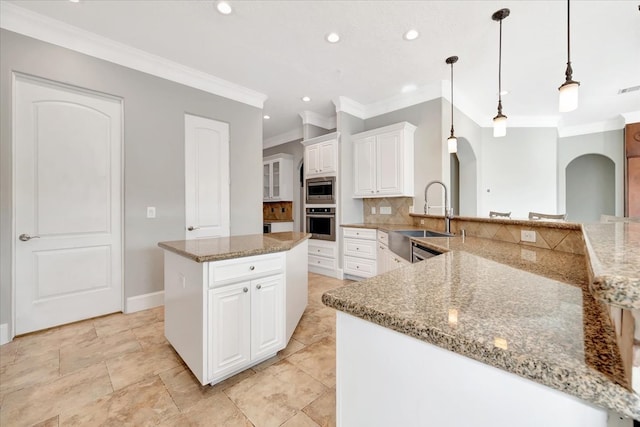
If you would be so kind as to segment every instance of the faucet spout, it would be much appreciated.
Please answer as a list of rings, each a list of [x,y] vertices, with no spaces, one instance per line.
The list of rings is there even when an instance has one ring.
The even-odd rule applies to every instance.
[[[453,214],[453,210],[449,208],[448,201],[448,191],[446,186],[443,181],[435,180],[428,183],[425,188],[424,193],[425,202],[424,209],[424,213],[427,215],[430,207],[428,203],[428,191],[431,186],[435,184],[438,184],[442,186],[444,190],[444,206],[436,206],[444,208],[445,226],[445,232],[450,234],[450,221]]]

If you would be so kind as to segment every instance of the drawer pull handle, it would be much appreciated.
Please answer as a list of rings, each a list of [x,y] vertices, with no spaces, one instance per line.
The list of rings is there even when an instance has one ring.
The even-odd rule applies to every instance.
[[[261,285],[259,283],[256,287],[257,289],[261,289]]]
[[[245,287],[243,288],[243,292],[246,292],[244,293],[248,292],[248,288],[246,287]]]
[[[251,271],[255,270],[255,266],[251,265],[253,266],[249,266],[251,267],[249,268]]]

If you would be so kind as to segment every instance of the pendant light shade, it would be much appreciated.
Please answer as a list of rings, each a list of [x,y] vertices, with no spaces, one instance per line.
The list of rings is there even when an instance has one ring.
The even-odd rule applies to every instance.
[[[457,153],[457,139],[454,134],[453,115],[453,110],[454,106],[453,101],[453,64],[457,62],[458,58],[457,56],[451,56],[446,59],[446,63],[451,65],[451,127],[450,136],[447,140],[448,152],[451,153]]]
[[[502,94],[501,83],[501,60],[502,38],[502,20],[510,15],[510,10],[506,8],[499,10],[492,15],[492,19],[499,22],[500,26],[499,41],[499,71],[498,75],[499,89],[498,91],[499,95],[497,114],[493,119],[494,137],[501,137],[506,135],[507,116],[502,113],[502,105],[501,98]]]
[[[567,0],[567,65],[565,73],[565,81],[559,88],[559,112],[568,112],[577,109],[578,105],[578,92],[580,83],[572,79],[573,70],[572,69],[570,57],[570,0]]]

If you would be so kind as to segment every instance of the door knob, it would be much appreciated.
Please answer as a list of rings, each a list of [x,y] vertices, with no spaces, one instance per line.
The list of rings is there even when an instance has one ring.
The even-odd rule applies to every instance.
[[[25,242],[35,238],[40,238],[40,236],[30,236],[27,234],[22,234],[19,236],[19,240]]]
[[[199,229],[199,227],[190,226],[186,229],[189,231],[193,231]]]

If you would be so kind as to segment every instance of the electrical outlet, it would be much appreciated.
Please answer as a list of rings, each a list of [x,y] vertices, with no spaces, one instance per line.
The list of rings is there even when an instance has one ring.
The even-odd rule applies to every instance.
[[[409,207],[409,213],[414,213],[414,207],[415,206],[411,205]]]
[[[371,214],[376,214],[376,208],[377,207],[373,206],[371,208]]]
[[[423,219],[421,219],[420,222],[421,225],[425,225],[423,224],[425,223]]]
[[[536,241],[536,232],[532,230],[521,230],[521,241],[535,243]]]
[[[156,216],[156,208],[151,206],[150,206],[148,207],[147,208],[147,212],[146,214],[147,218],[155,218]]]
[[[382,206],[384,207],[380,207],[380,214],[390,215],[392,212],[392,210],[390,206],[385,206],[387,207]]]

